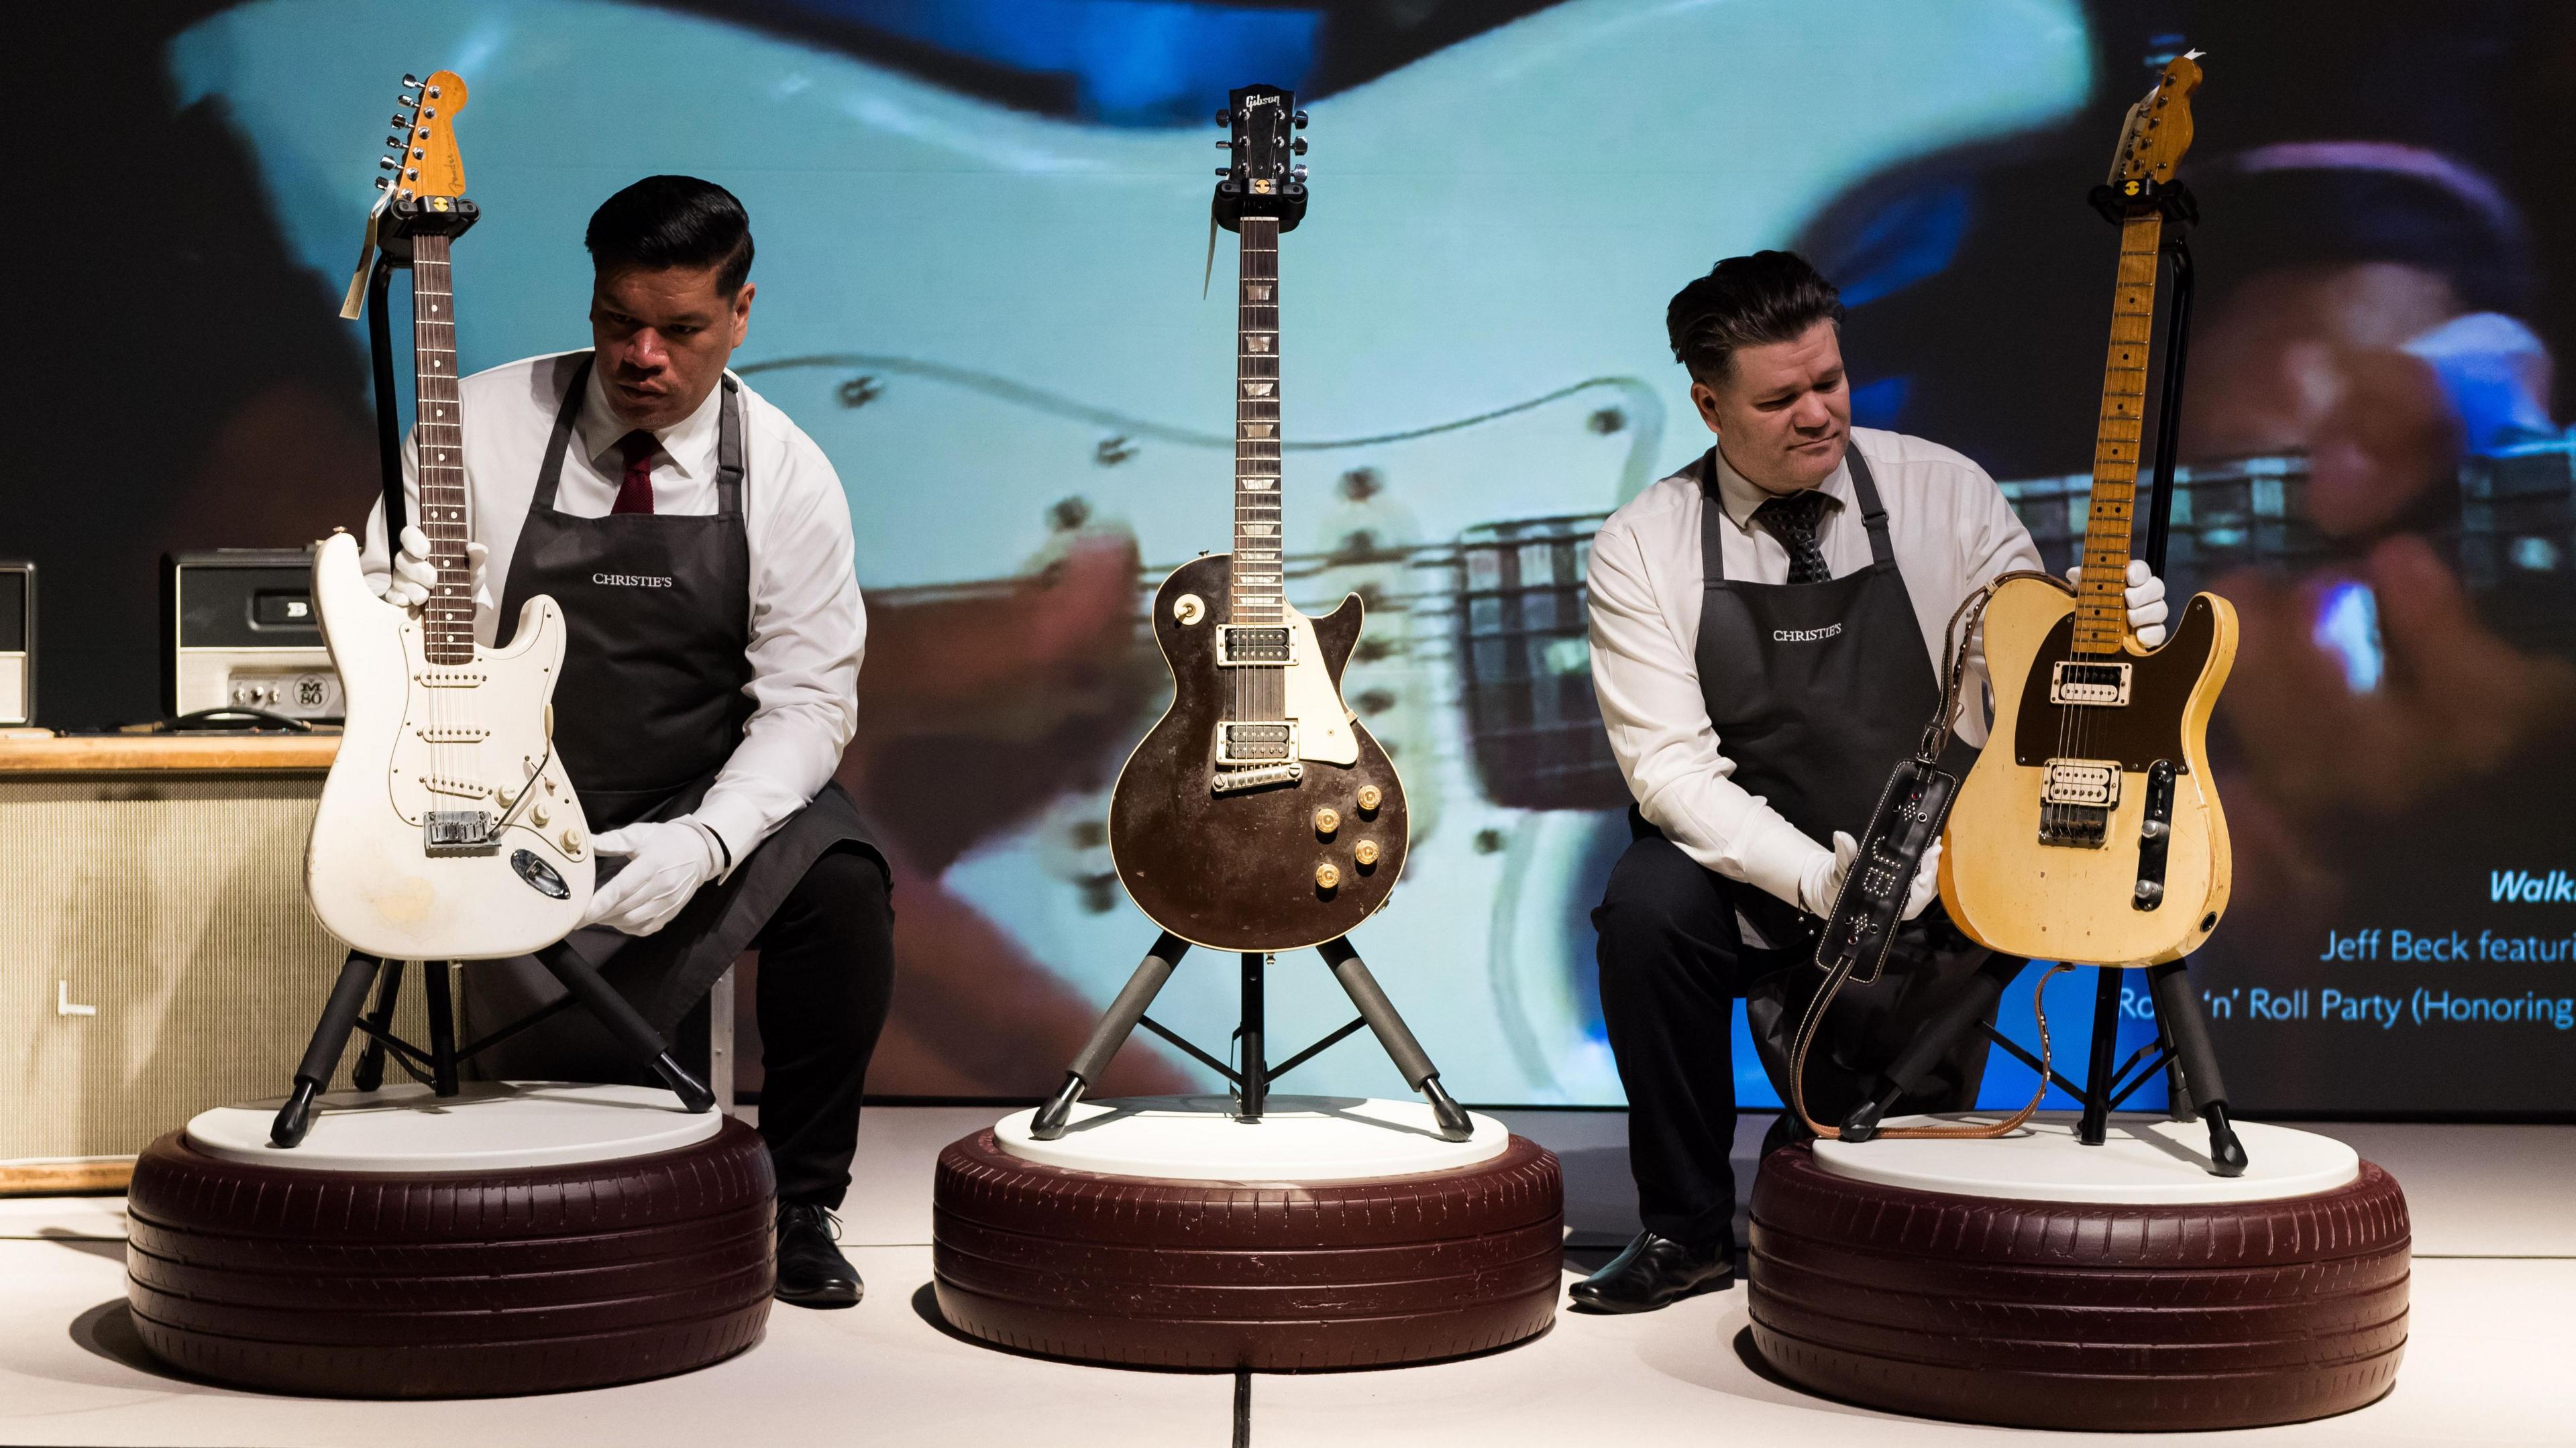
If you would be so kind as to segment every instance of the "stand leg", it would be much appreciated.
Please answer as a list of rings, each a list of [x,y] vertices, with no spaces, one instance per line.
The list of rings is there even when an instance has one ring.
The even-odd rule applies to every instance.
[[[1879,1089],[1841,1122],[1841,1138],[1848,1142],[1864,1142],[1875,1136],[1880,1119],[1904,1096],[1914,1090],[1959,1040],[1989,1018],[2004,988],[2027,962],[2008,956],[1993,955],[1962,983],[1953,999],[1915,1034],[1899,1057],[1879,1078]]]
[[[1437,1070],[1346,938],[1337,938],[1317,948],[1407,1083],[1430,1101],[1444,1138],[1462,1141],[1471,1135],[1474,1127],[1468,1115],[1439,1084]]]
[[[621,1045],[650,1062],[656,1073],[680,1099],[685,1109],[694,1113],[712,1109],[713,1093],[675,1060],[662,1039],[626,999],[602,980],[593,966],[566,943],[560,942],[536,953],[536,958],[575,998],[601,1022]]]
[[[385,960],[378,981],[375,1006],[368,1016],[368,1022],[377,1033],[390,1030],[405,966],[401,960]],[[352,1072],[352,1088],[361,1092],[374,1091],[381,1086],[388,1052],[381,1039],[371,1034],[362,1048],[362,1053]]]
[[[2104,966],[2097,968],[2097,986],[2083,1106],[2078,1134],[2083,1145],[2102,1146],[2107,1138],[2107,1121],[2117,1035],[2120,995],[2126,967]]]
[[[1242,1060],[1237,1121],[1257,1123],[1263,1112],[1269,1087],[1266,1055],[1265,986],[1266,955],[1260,952],[1246,952],[1241,954],[1241,1024],[1238,1034],[1241,1044]]]
[[[1162,932],[1068,1067],[1066,1079],[1056,1095],[1035,1115],[1030,1134],[1038,1140],[1055,1140],[1067,1129],[1070,1110],[1090,1084],[1099,1080],[1169,979],[1175,967],[1190,946],[1168,931]]]
[[[2211,1157],[2215,1174],[2225,1177],[2241,1176],[2249,1161],[2232,1129],[2227,1104],[2227,1092],[2209,1036],[2202,1004],[2191,988],[2185,964],[2176,961],[2148,968],[2148,977],[2160,1025],[2176,1048],[2176,1061],[2190,1098],[2209,1127]]]
[[[455,1097],[459,1092],[451,983],[453,964],[449,962],[422,962],[423,982],[427,1000],[427,1016],[432,1064],[432,1086],[434,1096],[442,1099]]]
[[[367,993],[383,963],[378,958],[353,951],[349,954],[295,1074],[293,1090],[272,1124],[271,1141],[280,1148],[290,1148],[301,1142],[309,1131],[314,1100],[334,1076],[347,1039],[365,1006]]]

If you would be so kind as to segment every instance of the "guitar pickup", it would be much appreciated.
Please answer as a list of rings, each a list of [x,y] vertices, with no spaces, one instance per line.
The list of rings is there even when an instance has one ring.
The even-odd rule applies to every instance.
[[[1220,625],[1218,632],[1218,662],[1221,667],[1287,667],[1295,662],[1295,629],[1287,625]]]
[[[1219,767],[1252,767],[1292,763],[1299,759],[1297,725],[1291,722],[1227,723],[1220,724],[1217,741],[1216,762]]]
[[[2088,806],[2107,810],[2116,807],[2120,799],[2122,770],[2118,761],[2056,759],[2045,765],[2042,796],[2043,804]]]
[[[492,817],[488,811],[469,810],[465,811],[428,811],[424,820],[424,853],[432,857],[488,854],[498,849],[492,835]]]
[[[2124,706],[2130,701],[2132,666],[2125,662],[2094,662],[2062,660],[2053,664],[2049,698],[2055,705]]]

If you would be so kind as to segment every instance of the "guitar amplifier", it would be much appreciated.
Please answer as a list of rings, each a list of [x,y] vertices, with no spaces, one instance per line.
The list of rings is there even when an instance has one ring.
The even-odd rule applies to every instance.
[[[35,616],[35,564],[27,562],[0,562],[0,726],[28,725],[34,720]]]
[[[165,708],[173,717],[210,709],[251,708],[298,719],[339,720],[345,713],[341,684],[331,664],[312,597],[310,553],[303,549],[222,549],[165,555],[163,573]]]

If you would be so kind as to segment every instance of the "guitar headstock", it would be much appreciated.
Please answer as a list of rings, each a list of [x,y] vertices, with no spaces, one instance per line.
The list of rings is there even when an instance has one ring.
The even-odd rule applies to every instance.
[[[2124,196],[2135,197],[2150,180],[2160,185],[2173,181],[2174,172],[2194,138],[2190,99],[2201,83],[2203,73],[2196,60],[2202,52],[2190,51],[2169,62],[2148,94],[2129,111],[2112,165],[2108,183]]]
[[[378,178],[377,187],[394,199],[416,201],[430,198],[460,199],[465,194],[465,176],[453,126],[454,116],[468,104],[468,90],[462,79],[452,71],[440,70],[424,81],[406,73],[391,123],[396,132],[386,137],[387,154],[378,163],[389,174]]]
[[[1219,144],[1231,152],[1231,165],[1220,169],[1213,205],[1218,224],[1236,231],[1243,216],[1276,217],[1282,231],[1291,230],[1303,216],[1307,204],[1306,167],[1293,159],[1307,150],[1307,141],[1292,134],[1307,125],[1306,113],[1295,109],[1293,93],[1277,86],[1255,85],[1230,91],[1228,108],[1217,115],[1217,124],[1229,130],[1229,139]]]

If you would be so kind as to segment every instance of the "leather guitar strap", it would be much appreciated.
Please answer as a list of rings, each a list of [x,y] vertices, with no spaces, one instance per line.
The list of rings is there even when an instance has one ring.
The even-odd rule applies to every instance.
[[[1827,976],[1801,1019],[1791,1059],[1792,1107],[1818,1138],[1840,1139],[1840,1127],[1817,1122],[1807,1110],[1803,1087],[1805,1059],[1836,995],[1868,957],[1865,981],[1875,981],[1894,942],[1895,928],[1929,845],[1938,838],[1960,781],[1936,767],[1952,736],[1972,639],[1997,586],[2017,578],[2036,578],[2064,587],[2063,581],[2045,573],[2018,571],[1998,577],[1963,600],[1946,628],[1942,692],[1936,714],[1927,725],[1916,755],[1897,764],[1819,940],[1817,962]],[[2034,988],[2034,1011],[2042,1049],[2038,1088],[2021,1109],[1999,1122],[1970,1126],[1879,1128],[1876,1137],[1915,1139],[1992,1139],[2017,1130],[2036,1112],[2048,1089],[2051,1046],[2043,1005],[2046,983],[2072,966],[2058,962]],[[1899,828],[1899,811],[1891,807],[1901,799],[1927,802],[1923,829]]]

